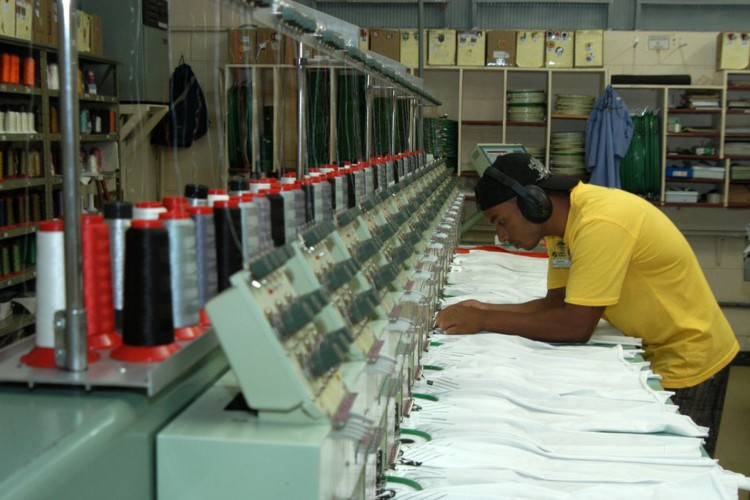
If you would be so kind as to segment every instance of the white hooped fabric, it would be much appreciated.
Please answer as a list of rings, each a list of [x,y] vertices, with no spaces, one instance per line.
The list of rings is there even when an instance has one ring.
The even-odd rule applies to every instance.
[[[450,336],[434,332],[428,352],[422,353],[423,376],[414,385],[414,407],[401,426],[428,433],[432,440],[404,440],[399,461],[386,488],[396,493],[396,498],[412,500],[535,499],[615,500],[646,499],[737,499],[739,489],[750,489],[748,477],[721,469],[717,462],[702,454],[701,445],[709,429],[697,425],[668,400],[672,393],[655,388],[648,361],[637,360],[641,340],[626,337],[603,320],[587,345],[555,345],[494,333]],[[547,260],[493,252],[475,251],[455,257],[444,291],[443,306],[470,299],[499,303],[519,303],[545,295]],[[408,481],[417,482],[424,489],[416,492]]]

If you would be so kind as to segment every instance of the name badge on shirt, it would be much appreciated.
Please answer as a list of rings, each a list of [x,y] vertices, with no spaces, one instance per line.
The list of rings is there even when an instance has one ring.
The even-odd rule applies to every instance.
[[[552,267],[560,269],[566,269],[571,267],[571,260],[569,250],[567,246],[564,242],[558,241],[554,249],[550,253],[550,258],[552,263]]]

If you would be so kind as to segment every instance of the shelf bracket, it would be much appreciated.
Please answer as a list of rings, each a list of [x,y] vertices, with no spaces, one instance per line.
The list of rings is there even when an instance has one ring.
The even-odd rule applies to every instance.
[[[119,107],[120,116],[124,118],[124,122],[121,126],[120,131],[120,143],[132,142],[132,150],[138,149],[147,138],[151,131],[168,111],[169,107],[165,104],[164,105],[148,104],[121,104]]]

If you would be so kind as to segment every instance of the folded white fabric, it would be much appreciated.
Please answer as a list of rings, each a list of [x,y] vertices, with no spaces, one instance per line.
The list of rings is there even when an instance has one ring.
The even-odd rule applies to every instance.
[[[402,456],[390,483],[400,499],[592,499],[737,498],[737,488],[750,488],[750,479],[722,469],[715,461],[702,455],[700,446],[708,431],[683,415],[667,400],[672,393],[652,388],[648,379],[656,378],[645,361],[634,361],[642,341],[626,337],[603,320],[587,345],[559,345],[532,341],[515,336],[491,333],[452,336],[433,333],[429,351],[422,354],[423,376],[413,385],[415,407],[401,426],[430,433],[432,440],[401,444]],[[493,303],[519,303],[545,295],[547,260],[502,253],[474,251],[456,257],[446,281],[444,306],[472,298]],[[408,479],[422,485],[424,491],[409,491]]]
[[[551,500],[626,500],[707,499],[726,500],[737,499],[737,488],[746,478],[717,467],[688,476],[674,479],[632,478],[633,482],[596,483],[591,481],[549,481],[524,476],[513,471],[503,470],[456,470],[422,467],[409,469],[396,475],[415,481],[424,487],[424,491],[411,491],[406,488],[399,488],[397,498],[401,500],[496,500],[500,498]]]
[[[677,435],[692,437],[707,437],[707,429],[694,423],[689,417],[676,413],[676,406],[657,403],[638,404],[630,409],[603,409],[586,413],[560,415],[551,411],[539,411],[520,406],[507,399],[488,399],[467,396],[463,397],[442,397],[439,402],[420,401],[416,404],[423,410],[411,413],[406,424],[419,429],[424,425],[444,425],[450,428],[450,422],[471,421],[488,429],[500,418],[520,419],[547,425],[553,429],[559,429],[595,432],[648,433],[666,432]]]

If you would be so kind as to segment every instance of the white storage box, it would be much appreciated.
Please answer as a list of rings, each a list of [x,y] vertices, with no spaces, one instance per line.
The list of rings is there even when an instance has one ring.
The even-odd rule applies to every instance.
[[[667,190],[665,194],[665,201],[673,203],[693,203],[697,202],[699,194],[697,191],[673,190]]]
[[[724,179],[725,173],[725,167],[695,166],[692,167],[693,174],[693,178],[710,179],[716,179],[720,180]]]

